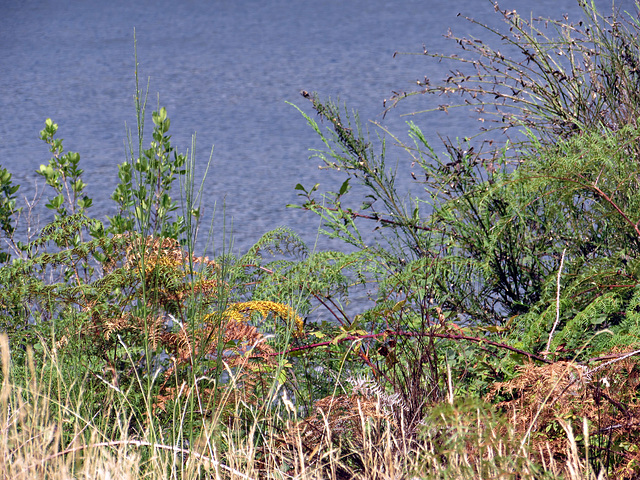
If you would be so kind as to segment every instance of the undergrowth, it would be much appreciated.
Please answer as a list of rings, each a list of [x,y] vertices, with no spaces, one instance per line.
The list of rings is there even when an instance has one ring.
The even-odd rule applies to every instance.
[[[456,104],[441,103],[456,95],[487,124],[487,114],[495,114],[496,129],[484,128],[483,137],[445,140],[440,155],[415,121],[408,123],[410,145],[379,126],[396,143],[394,151],[409,160],[418,191],[407,202],[396,189],[397,172],[388,168],[385,138],[371,139],[351,113],[337,103],[303,91],[318,119],[299,109],[327,147],[316,153],[326,166],[347,174],[336,193],[297,184],[302,208],[322,216],[324,233],[348,243],[352,253],[311,251],[291,228],[281,227],[267,233],[244,254],[195,252],[203,214],[203,179],[195,179],[195,140],[185,154],[171,143],[169,115],[160,105],[152,114],[153,132],[148,147],[143,137],[147,95],[136,86],[137,136],[128,134],[128,158],[117,170],[119,182],[112,196],[118,213],[104,221],[95,218],[79,153],[66,152],[56,124],[48,118],[40,135],[53,157],[37,171],[46,185],[49,222],[39,226],[34,204],[19,205],[19,190],[7,168],[0,168],[0,348],[2,364],[0,424],[0,478],[240,478],[244,479],[557,478],[579,479],[636,478],[640,472],[638,379],[640,202],[638,183],[637,18],[624,15],[604,16],[585,3],[582,21],[523,20],[516,12],[494,9],[507,22],[505,31],[487,30],[490,37],[505,44],[505,54],[480,39],[453,38],[463,51],[449,58],[424,50],[425,57],[454,62],[451,76],[439,83],[421,79],[416,92],[396,92],[389,106],[438,94],[438,110],[448,115]],[[363,283],[372,293],[373,306],[352,316],[345,307]],[[312,321],[318,308],[328,312],[331,322]],[[358,197],[350,187],[357,182],[367,191]]]

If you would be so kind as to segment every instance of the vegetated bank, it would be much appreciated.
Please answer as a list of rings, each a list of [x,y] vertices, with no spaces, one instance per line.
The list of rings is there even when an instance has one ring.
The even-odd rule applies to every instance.
[[[26,241],[18,242],[17,228],[29,218],[18,206],[18,190],[6,168],[1,173],[0,227],[6,240],[0,268],[3,380],[0,402],[4,477],[15,478],[85,476],[108,471],[116,477],[191,478],[512,478],[633,478],[638,475],[638,297],[640,222],[638,124],[640,55],[636,17],[605,18],[587,4],[583,20],[525,21],[514,12],[504,11],[505,31],[486,33],[507,44],[508,56],[477,39],[451,38],[463,49],[458,57],[443,58],[425,51],[424,56],[452,62],[452,75],[440,83],[426,77],[415,92],[398,92],[388,106],[438,95],[436,110],[454,112],[456,105],[474,109],[492,126],[481,139],[444,140],[444,154],[428,143],[416,116],[408,125],[411,145],[388,133],[395,155],[403,155],[423,190],[408,203],[398,194],[385,143],[368,137],[345,107],[304,92],[318,116],[303,115],[325,142],[326,151],[317,153],[328,166],[345,172],[345,181],[337,192],[320,192],[318,186],[297,186],[303,208],[322,216],[324,232],[350,244],[352,253],[310,251],[289,228],[274,229],[240,258],[227,253],[212,259],[194,253],[202,194],[193,175],[195,158],[176,152],[169,135],[170,121],[164,108],[153,113],[154,132],[147,148],[141,134],[118,173],[120,182],[112,196],[120,212],[106,222],[94,220],[78,153],[65,152],[54,122],[48,119],[40,137],[51,146],[52,160],[40,170],[50,194],[46,205],[57,218]],[[352,318],[343,310],[354,282],[375,285],[375,306]],[[313,308],[326,308],[336,321],[319,325],[303,320]],[[138,133],[143,131],[145,96],[137,92]],[[378,228],[380,243],[365,244],[361,231]],[[362,183],[368,194],[354,197],[351,184]]]

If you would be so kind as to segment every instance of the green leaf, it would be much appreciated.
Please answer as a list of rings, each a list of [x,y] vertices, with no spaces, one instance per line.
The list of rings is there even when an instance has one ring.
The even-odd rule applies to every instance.
[[[350,178],[347,178],[340,188],[339,192],[339,196],[341,196],[348,192],[349,188],[350,190],[350,186],[349,184]]]
[[[51,199],[49,203],[46,204],[46,207],[50,209],[56,209],[56,210],[62,206],[64,202],[64,198],[62,194],[59,195]]]
[[[340,334],[332,339],[330,343],[333,345],[337,345],[340,341],[347,337],[352,335],[352,333],[350,332],[344,332]]]

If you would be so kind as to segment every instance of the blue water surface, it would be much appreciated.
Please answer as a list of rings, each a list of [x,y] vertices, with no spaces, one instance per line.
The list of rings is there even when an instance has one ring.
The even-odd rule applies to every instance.
[[[457,35],[487,36],[481,29],[458,17],[459,12],[496,27],[502,23],[491,2],[479,0],[420,1],[348,0],[304,1],[300,0],[168,1],[64,1],[30,0],[0,3],[0,165],[9,169],[29,200],[43,193],[42,179],[33,172],[50,158],[46,146],[37,136],[48,116],[58,123],[67,150],[80,152],[89,194],[94,198],[93,214],[102,217],[116,213],[109,197],[117,182],[117,165],[126,159],[126,129],[135,127],[134,92],[134,29],[143,87],[150,78],[148,123],[158,103],[169,111],[174,144],[182,152],[191,147],[191,135],[197,131],[198,174],[202,175],[213,144],[213,165],[205,184],[205,219],[208,223],[215,212],[215,249],[229,243],[229,234],[222,236],[222,216],[233,235],[232,249],[241,254],[265,232],[282,224],[292,227],[312,246],[316,240],[319,220],[311,214],[285,207],[297,201],[295,185],[321,183],[321,189],[335,188],[344,180],[340,175],[318,170],[318,159],[309,159],[309,149],[322,147],[318,139],[289,101],[311,114],[310,103],[298,94],[302,89],[338,99],[359,110],[362,118],[381,121],[389,128],[404,135],[406,118],[399,114],[425,107],[427,99],[409,100],[382,120],[383,102],[394,91],[413,90],[416,80],[427,76],[437,80],[447,76],[447,67],[423,56],[393,55],[397,52],[421,52],[424,46],[432,51],[454,52],[455,44],[443,37],[451,27]],[[437,134],[463,137],[478,130],[475,120],[468,115],[456,116],[441,113],[414,117],[439,150]],[[578,18],[581,10],[575,0],[503,1],[500,6],[526,14]],[[389,160],[398,162],[400,187],[413,188],[406,156],[392,150]],[[317,248],[343,248],[337,243],[321,238]],[[598,0],[595,4],[609,12],[610,1]],[[623,8],[632,8],[633,1],[617,2]],[[35,212],[47,216],[41,201]]]

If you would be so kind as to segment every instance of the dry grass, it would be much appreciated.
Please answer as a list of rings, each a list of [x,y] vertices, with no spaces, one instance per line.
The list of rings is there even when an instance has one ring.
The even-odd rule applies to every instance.
[[[232,395],[233,381],[227,386],[229,398],[235,398],[235,415],[227,415],[224,421],[220,411],[203,418],[198,439],[190,444],[174,444],[153,425],[134,436],[127,427],[123,411],[105,411],[93,418],[83,418],[79,413],[83,399],[58,399],[45,371],[38,372],[31,360],[27,385],[13,385],[8,339],[3,334],[0,338],[3,383],[0,398],[0,459],[0,480],[63,479],[297,479],[452,479],[475,478],[514,479],[566,478],[571,479],[637,478],[638,472],[629,461],[609,476],[593,470],[584,447],[590,429],[595,428],[587,416],[574,422],[552,415],[554,411],[565,411],[579,399],[586,413],[595,407],[593,401],[582,397],[585,380],[573,364],[559,363],[544,367],[526,367],[518,378],[507,384],[496,385],[496,389],[525,392],[502,404],[511,413],[505,417],[491,404],[455,401],[432,406],[430,414],[419,422],[418,428],[409,428],[402,406],[369,389],[357,389],[351,393],[327,397],[317,402],[314,410],[307,418],[296,420],[296,407],[284,396],[278,408],[250,404]],[[629,358],[609,365],[614,371],[602,369],[597,373],[614,378],[616,373],[633,372],[638,367]],[[545,443],[538,434],[555,421],[561,430],[553,433],[563,441]],[[228,419],[239,418],[241,412],[252,412],[254,420],[248,424]],[[173,425],[176,432],[187,426]],[[197,394],[192,391],[181,393],[186,396]]]

